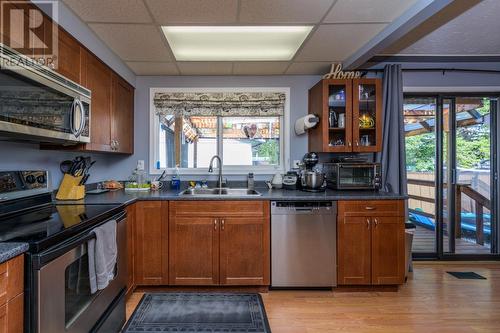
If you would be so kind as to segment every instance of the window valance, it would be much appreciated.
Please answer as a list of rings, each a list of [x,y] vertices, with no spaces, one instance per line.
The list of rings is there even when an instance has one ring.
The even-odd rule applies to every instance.
[[[282,116],[284,113],[285,99],[285,93],[277,92],[251,92],[247,93],[243,92],[156,92],[154,95],[154,105],[156,110],[156,114],[162,117],[169,115],[183,116]]]

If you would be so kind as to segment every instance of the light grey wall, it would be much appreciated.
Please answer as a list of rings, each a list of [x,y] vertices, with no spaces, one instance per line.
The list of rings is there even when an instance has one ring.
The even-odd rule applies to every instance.
[[[297,136],[293,131],[293,126],[296,119],[307,114],[308,100],[308,89],[320,80],[321,76],[184,76],[180,77],[168,76],[139,76],[136,81],[135,116],[135,145],[136,153],[134,159],[145,159],[147,166],[149,162],[149,122],[150,88],[157,87],[196,87],[200,88],[207,87],[290,87],[290,133],[289,138],[286,142],[290,144],[290,164],[295,159],[301,159],[304,154],[307,150],[307,135]]]

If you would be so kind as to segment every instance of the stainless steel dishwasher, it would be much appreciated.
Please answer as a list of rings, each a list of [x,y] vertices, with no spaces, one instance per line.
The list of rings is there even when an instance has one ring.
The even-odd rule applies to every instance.
[[[271,287],[292,287],[296,288],[321,287],[335,287],[337,282],[336,275],[336,202],[328,201],[276,201],[271,203]]]

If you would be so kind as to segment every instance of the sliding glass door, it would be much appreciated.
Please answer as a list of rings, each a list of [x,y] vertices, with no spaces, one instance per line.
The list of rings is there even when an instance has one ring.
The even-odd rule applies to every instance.
[[[497,97],[459,95],[461,96],[420,96],[406,97],[404,106],[409,200],[409,219],[417,225],[413,246],[414,255],[443,257],[454,256],[478,256],[498,253],[497,242],[498,236],[497,232],[496,203],[498,182],[495,177],[498,168],[496,155],[497,143],[496,135]]]

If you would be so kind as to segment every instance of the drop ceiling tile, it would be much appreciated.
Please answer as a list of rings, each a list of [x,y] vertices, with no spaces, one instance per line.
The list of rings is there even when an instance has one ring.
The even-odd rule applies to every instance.
[[[147,5],[155,19],[158,23],[163,25],[176,24],[184,24],[201,23],[210,24],[235,23],[237,16],[237,0],[145,0]]]
[[[232,69],[232,62],[177,62],[182,75],[231,75]]]
[[[169,61],[173,60],[170,55],[168,50],[159,30],[152,25],[134,24],[113,24],[95,23],[89,25],[104,42],[124,61]]]
[[[291,23],[295,24],[302,23],[318,23],[323,17],[333,2],[333,0],[271,0],[241,0],[239,22],[246,23]]]
[[[387,25],[385,24],[341,24],[339,25],[322,25],[317,29],[299,52],[294,61],[343,61],[371,39]]]
[[[139,23],[150,23],[152,20],[142,0],[84,0],[64,0],[64,3],[72,10],[83,20],[87,22],[106,22]]]
[[[323,23],[350,23],[373,22],[391,22],[414,4],[417,0],[338,0],[325,19]]]
[[[126,63],[136,75],[152,75],[150,76],[159,75],[179,75],[179,72],[175,63],[169,62],[128,62]]]
[[[234,62],[233,67],[233,74],[238,75],[278,75],[283,74],[287,67],[289,63],[287,62]]]
[[[331,66],[331,62],[296,62],[291,64],[291,65],[286,72],[286,74],[295,75],[321,75],[325,74],[329,72]]]

